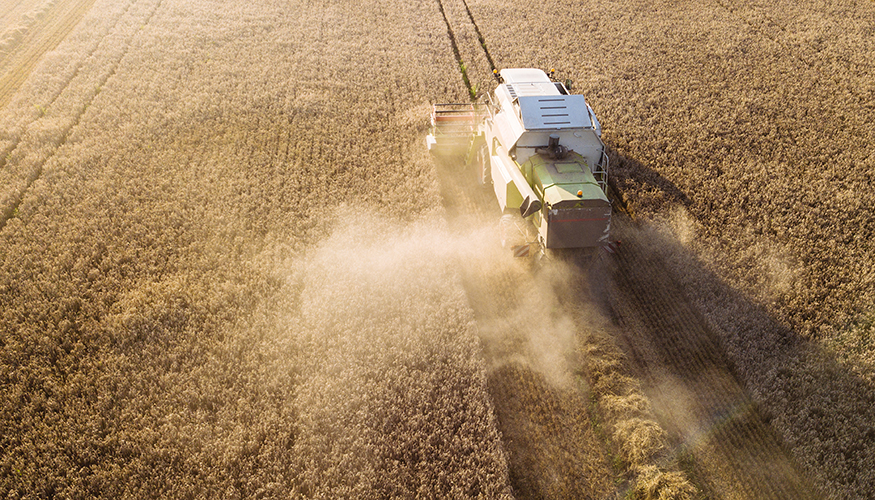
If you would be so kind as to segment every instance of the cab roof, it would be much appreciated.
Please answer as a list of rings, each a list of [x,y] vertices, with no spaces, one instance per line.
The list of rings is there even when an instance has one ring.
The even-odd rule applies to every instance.
[[[546,73],[539,69],[526,68],[524,69],[505,69],[501,70],[500,74],[505,84],[503,84],[512,100],[522,96],[554,96],[562,95],[555,83],[550,80]]]
[[[500,70],[500,76],[505,82],[510,84],[519,83],[532,83],[541,82],[552,83],[551,81],[544,71],[536,68],[508,68]]]

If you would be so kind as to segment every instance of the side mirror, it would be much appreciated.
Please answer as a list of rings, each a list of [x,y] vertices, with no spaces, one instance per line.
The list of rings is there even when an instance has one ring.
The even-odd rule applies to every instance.
[[[564,84],[567,90],[572,90],[572,83],[573,83],[571,79],[566,79],[564,83]]]

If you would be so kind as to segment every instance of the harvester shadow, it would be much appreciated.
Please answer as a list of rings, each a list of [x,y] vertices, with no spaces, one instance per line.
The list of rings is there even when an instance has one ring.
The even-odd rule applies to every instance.
[[[670,241],[619,214],[615,218],[613,237],[624,241],[616,254],[601,252],[594,263],[577,273],[572,291],[562,299],[568,309],[594,302],[603,315],[613,319],[618,343],[635,375],[650,386],[646,392],[664,404],[657,412],[661,425],[670,432],[675,452],[694,481],[707,493],[718,496],[728,488],[742,497],[819,498],[829,489],[843,496],[864,496],[875,487],[870,463],[875,463],[875,450],[868,446],[875,438],[875,388],[870,381],[851,372],[832,355],[780,323],[752,299],[728,284],[676,241]],[[474,173],[459,161],[436,161],[440,190],[451,227],[460,228],[497,220],[500,214],[491,190],[478,186]],[[693,205],[693,201],[671,181],[633,159],[622,156],[610,147],[612,189],[625,210],[624,190],[648,191],[658,204]],[[490,303],[497,286],[486,284],[475,275],[462,278],[478,320],[501,314],[501,307]],[[489,345],[488,339],[484,344],[486,360],[503,358],[514,346]],[[496,368],[489,374],[490,387],[506,386],[508,369]],[[531,442],[507,443],[509,453],[530,453]],[[507,290],[519,285],[507,277],[500,285]],[[682,402],[690,416],[671,408]],[[499,421],[516,416],[498,414]],[[675,394],[682,394],[684,401],[675,401]],[[521,470],[511,477],[526,477]]]
[[[693,201],[671,181],[652,169],[632,158],[623,155],[607,142],[605,150],[610,162],[609,185],[621,210],[633,216],[633,210],[625,194],[629,192],[645,193],[657,193],[649,196],[658,198],[660,203],[678,204],[688,208],[693,205]]]
[[[619,336],[618,343],[639,378],[650,386],[645,389],[679,453],[694,456],[688,471],[706,492],[722,491],[729,481],[724,477],[712,477],[708,463],[718,460],[731,471],[737,493],[749,497],[792,498],[821,498],[825,491],[816,492],[810,478],[818,479],[818,487],[836,491],[843,497],[863,496],[875,486],[869,465],[875,461],[875,449],[868,445],[875,437],[875,388],[871,382],[849,371],[833,356],[780,323],[752,299],[730,286],[678,243],[648,230],[624,217],[615,218],[614,235],[624,241],[617,255],[601,255],[585,284],[606,315],[612,318]]]

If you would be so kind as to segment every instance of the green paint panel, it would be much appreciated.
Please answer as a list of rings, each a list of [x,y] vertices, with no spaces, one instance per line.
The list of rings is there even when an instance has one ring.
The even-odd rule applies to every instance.
[[[580,173],[582,172],[582,168],[581,164],[577,163],[555,163],[555,166],[559,174],[567,174]]]
[[[597,182],[585,160],[582,156],[572,153],[569,158],[555,162],[538,155],[533,156],[524,164],[522,169],[538,194],[543,196],[545,205],[557,208],[592,207],[609,205],[607,198]],[[582,192],[580,197],[577,192]]]

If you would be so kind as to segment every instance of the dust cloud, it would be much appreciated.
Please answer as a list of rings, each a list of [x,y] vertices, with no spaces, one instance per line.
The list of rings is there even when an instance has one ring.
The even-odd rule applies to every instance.
[[[618,440],[622,455],[635,465],[648,463],[663,446],[663,432],[651,419],[649,403],[622,369],[622,357],[610,339],[611,323],[590,296],[587,266],[555,259],[536,266],[528,259],[515,259],[498,243],[497,226],[468,220],[450,225],[439,212],[407,223],[343,208],[335,214],[327,237],[296,265],[300,291],[299,312],[292,320],[300,340],[300,380],[295,405],[299,412],[295,456],[312,457],[300,466],[310,491],[335,491],[319,485],[345,484],[347,488],[378,489],[403,476],[411,460],[447,479],[444,490],[468,480],[438,474],[443,468],[458,475],[494,473],[506,478],[509,464],[519,475],[525,468],[544,473],[551,467],[594,467],[605,484],[589,479],[578,481],[570,471],[563,488],[610,488],[610,470],[601,444],[591,428],[588,404],[591,391],[598,393],[612,438]],[[501,433],[521,444],[541,435],[526,448],[501,442]],[[548,486],[531,477],[532,492]],[[479,463],[458,468],[457,457]],[[561,432],[574,434],[573,446]],[[337,461],[337,450],[344,450],[342,462]],[[557,455],[569,459],[556,465]],[[600,388],[588,386],[595,379]]]
[[[302,297],[306,320],[324,341],[324,335],[337,336],[339,331],[353,332],[385,347],[411,332],[424,332],[431,328],[454,329],[459,332],[476,334],[493,368],[508,362],[522,363],[537,371],[558,388],[570,388],[575,382],[573,365],[577,363],[579,318],[572,316],[560,301],[561,289],[567,289],[580,270],[559,260],[536,268],[530,260],[513,258],[498,242],[497,227],[471,222],[464,229],[450,228],[439,213],[407,224],[342,208],[330,235],[318,247],[303,267],[307,269]],[[598,315],[593,308],[586,308],[586,315]]]
[[[549,383],[558,389],[570,389],[582,381],[574,378],[575,368],[579,363],[578,346],[579,321],[562,304],[557,290],[568,286],[570,277],[575,271],[568,265],[558,261],[546,263],[537,269],[532,269],[532,262],[514,260],[507,251],[492,256],[490,261],[466,269],[466,284],[471,292],[469,296],[472,306],[478,313],[478,329],[485,348],[489,350],[491,364],[496,368],[507,363],[522,364],[544,376]]]
[[[336,215],[332,231],[300,264],[300,310],[289,329],[299,332],[301,381],[295,400],[299,411],[296,456],[308,458],[301,465],[306,490],[329,495],[342,491],[351,495],[406,496],[422,489],[455,497],[469,497],[486,490],[499,497],[506,486],[507,468],[486,386],[486,372],[477,338],[474,317],[459,280],[458,266],[474,252],[471,244],[449,234],[441,218],[429,216],[406,224],[343,208]]]

